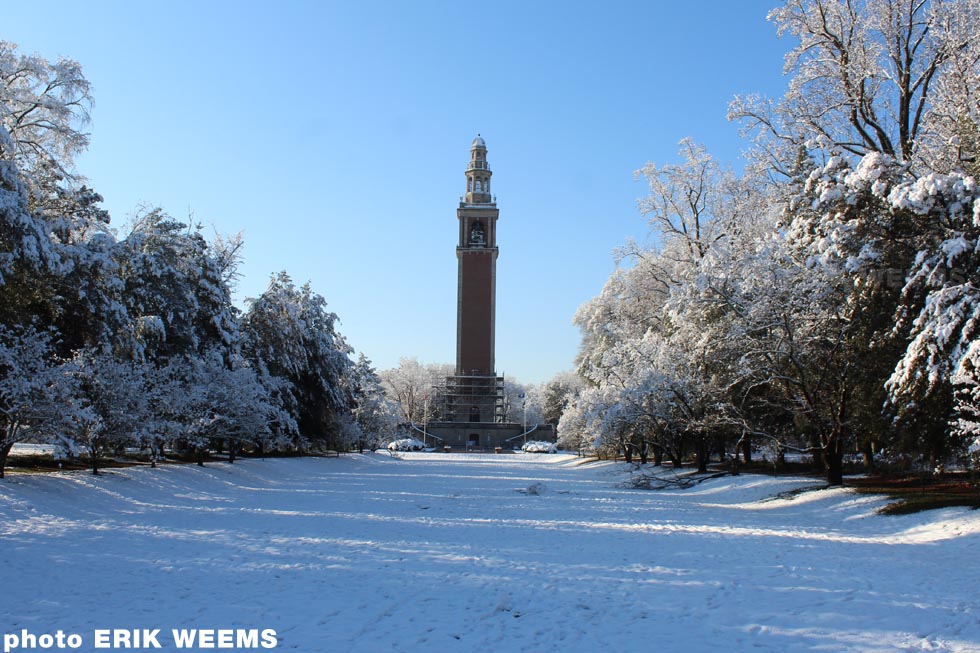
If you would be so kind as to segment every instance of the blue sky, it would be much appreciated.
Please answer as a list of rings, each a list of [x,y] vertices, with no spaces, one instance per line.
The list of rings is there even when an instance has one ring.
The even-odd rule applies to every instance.
[[[631,2],[190,2],[95,2],[8,3],[0,37],[50,58],[62,55],[79,60],[93,85],[92,144],[77,168],[103,196],[117,226],[140,204],[157,205],[225,234],[244,231],[246,244],[238,301],[261,294],[271,273],[286,269],[298,284],[307,281],[327,299],[350,343],[382,369],[396,365],[400,356],[416,356],[424,362],[452,362],[455,356],[456,216],[471,141],[478,132],[486,139],[498,205],[497,371],[526,382],[539,382],[572,367],[580,338],[571,320],[577,307],[598,293],[614,266],[613,250],[631,236],[643,240],[648,233],[635,205],[646,189],[632,174],[645,163],[675,161],[678,141],[689,136],[704,144],[722,161],[738,168],[746,144],[724,114],[735,93],[783,94],[782,57],[788,46],[764,18],[775,1]]]

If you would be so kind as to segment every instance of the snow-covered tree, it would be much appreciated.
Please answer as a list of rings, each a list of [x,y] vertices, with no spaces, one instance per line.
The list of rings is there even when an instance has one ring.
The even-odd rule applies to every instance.
[[[960,361],[952,381],[956,390],[955,421],[953,427],[953,436],[965,444],[975,466],[980,460],[975,454],[980,454],[980,338],[975,338]]]
[[[559,373],[534,390],[531,396],[533,402],[541,416],[542,421],[557,427],[565,410],[573,400],[575,395],[582,388],[582,379],[573,370]]]
[[[59,328],[58,348],[65,357],[81,346],[102,346],[112,334],[125,326],[111,254],[114,239],[108,233],[108,215],[99,205],[103,198],[85,185],[74,169],[75,158],[88,145],[88,135],[82,131],[89,121],[90,87],[77,62],[63,58],[53,63],[39,56],[20,54],[14,44],[0,41],[0,196],[0,219],[4,224],[0,234],[0,271],[4,309],[1,318],[8,323],[38,321]]]
[[[454,371],[452,364],[424,364],[419,362],[417,358],[400,358],[399,367],[381,371],[379,375],[388,397],[396,401],[400,408],[404,421],[420,426],[426,417],[427,410],[429,420],[438,419],[440,406],[439,397],[436,396],[438,389]]]
[[[124,287],[122,292],[129,318],[135,356],[146,356],[153,358],[195,353],[199,355],[216,346],[230,352],[237,339],[238,322],[221,266],[210,250],[199,229],[178,222],[158,208],[137,212],[129,232],[116,248],[116,259]]]
[[[9,453],[13,445],[30,439],[48,441],[48,437],[56,428],[62,411],[59,402],[60,370],[55,359],[51,333],[30,327],[20,327],[10,328],[0,324],[0,479]]]
[[[887,447],[920,453],[937,462],[958,447],[949,439],[954,390],[950,381],[971,341],[972,284],[977,269],[970,251],[973,190],[980,117],[978,90],[980,74],[980,4],[973,0],[873,0],[857,3],[828,0],[788,0],[769,15],[781,31],[799,40],[786,59],[791,86],[779,102],[737,97],[730,113],[758,136],[759,149],[775,179],[781,179],[788,259],[804,266],[790,286],[823,299],[824,310],[811,310],[805,322],[797,312],[785,325],[818,335],[831,362],[807,373],[807,380],[833,380],[825,373],[836,368],[836,378],[821,395],[838,398],[813,414],[824,413],[816,423],[833,424],[870,459],[873,448]],[[882,419],[881,405],[887,400],[894,423]]]
[[[890,187],[878,187],[877,192],[885,197],[891,211],[928,224],[935,237],[924,242],[908,274],[897,313],[896,331],[908,332],[908,344],[886,384],[890,400],[900,420],[913,421],[918,428],[928,418],[934,435],[922,444],[933,465],[943,463],[946,456],[960,451],[971,434],[971,414],[975,414],[976,352],[980,337],[980,186],[972,176],[956,173],[944,175],[933,173],[915,180],[909,179]],[[954,399],[958,405],[958,417],[953,410]]]
[[[269,386],[269,380],[261,378],[254,368],[237,355],[229,361],[225,353],[218,349],[211,349],[202,356],[187,357],[171,363],[171,375],[180,381],[170,386],[170,406],[163,409],[168,417],[180,425],[175,445],[198,453],[198,462],[203,464],[203,454],[209,449],[226,449],[232,463],[243,447],[253,447],[262,451],[281,450],[295,446],[297,434],[295,420],[284,410]]]
[[[14,147],[12,158],[28,180],[45,165],[53,165],[66,175],[72,171],[75,156],[87,147],[90,138],[82,130],[89,120],[89,110],[92,104],[89,81],[84,77],[80,64],[70,59],[62,58],[53,63],[39,56],[19,54],[16,44],[0,40],[0,124],[10,136]]]
[[[23,182],[13,157],[14,143],[4,127],[0,124],[0,301],[0,320],[7,323],[30,321],[30,315],[37,300],[35,282],[37,278],[49,272],[57,265],[58,256],[51,243],[44,221],[30,208],[27,188]]]
[[[308,442],[336,448],[340,441],[340,417],[351,413],[353,399],[345,382],[353,364],[349,356],[352,350],[335,326],[338,316],[327,311],[325,298],[313,292],[308,283],[297,289],[285,271],[272,276],[267,290],[257,298],[248,300],[249,308],[243,319],[242,327],[245,356],[259,373],[286,380],[290,385],[280,398],[283,402],[282,407],[293,414],[302,437]]]
[[[593,427],[594,417],[596,413],[602,406],[599,400],[597,388],[582,388],[578,390],[570,399],[569,403],[563,412],[558,425],[558,443],[563,449],[585,453],[593,451],[596,437]]]
[[[733,316],[730,285],[731,243],[746,232],[754,206],[747,201],[753,190],[719,167],[702,147],[686,140],[681,143],[682,164],[659,166],[648,164],[640,173],[648,179],[651,194],[639,204],[657,240],[653,246],[643,247],[633,243],[623,249],[629,264],[613,274],[599,296],[581,308],[575,318],[584,334],[578,372],[592,388],[577,397],[591,404],[582,421],[579,410],[560,422],[567,427],[577,419],[590,430],[595,448],[642,458],[668,456],[678,465],[687,452],[695,452],[700,467],[704,467],[717,435],[725,430],[719,416],[729,414],[736,356],[731,352],[729,332]],[[576,437],[562,432],[563,439]]]
[[[770,168],[790,179],[800,150],[820,138],[833,143],[843,151],[857,157],[874,151],[903,163],[928,164],[952,157],[937,150],[957,147],[949,141],[951,124],[975,111],[980,39],[977,0],[867,0],[859,3],[840,0],[787,0],[768,14],[780,33],[790,35],[797,41],[786,57],[785,72],[791,76],[787,94],[777,102],[756,96],[737,97],[730,107],[730,117],[740,120],[748,131],[757,135],[759,148]],[[934,146],[927,152],[918,146],[928,141]]]
[[[399,426],[402,421],[398,404],[387,396],[380,377],[364,354],[359,354],[358,359],[350,372],[349,382],[355,404],[353,415],[358,431],[355,443],[359,450],[366,448],[374,450],[386,442],[398,437]]]
[[[860,308],[847,302],[847,280],[828,274],[823,268],[806,266],[806,255],[789,243],[773,243],[771,262],[758,265],[753,285],[743,290],[748,292],[738,326],[743,330],[741,368],[743,386],[756,392],[748,395],[772,415],[790,415],[795,430],[812,450],[821,456],[830,484],[841,484],[843,454],[855,446],[851,410],[860,373],[857,368],[857,356],[863,341],[854,334],[855,314]]]
[[[98,473],[100,459],[124,448],[137,445],[143,438],[142,432],[148,426],[151,415],[146,386],[146,370],[139,362],[118,360],[109,352],[85,348],[75,352],[72,360],[66,364],[72,381],[70,399],[70,427],[64,435],[64,442],[70,451],[84,451],[89,457],[94,473]]]
[[[797,285],[821,278],[838,287],[831,304],[847,330],[829,329],[847,353],[853,370],[847,385],[853,390],[846,406],[847,421],[858,431],[874,434],[877,446],[926,455],[934,467],[959,448],[949,439],[953,397],[951,378],[976,334],[970,322],[976,310],[977,240],[974,211],[977,195],[976,180],[962,172],[932,173],[916,178],[907,166],[880,152],[870,152],[854,163],[831,148],[828,160],[808,177],[802,195],[787,207],[789,219],[788,239],[802,256],[808,272]],[[889,426],[880,421],[880,407],[886,398],[895,421]]]
[[[526,414],[526,422],[530,428],[539,423],[544,423],[535,398],[537,393],[534,384],[527,384],[515,379],[509,378],[505,380],[503,401],[504,415],[504,421],[518,424],[523,423]]]
[[[59,273],[48,277],[46,281],[55,298],[52,304],[52,320],[61,335],[61,352],[68,357],[72,351],[86,347],[103,348],[112,346],[132,350],[133,323],[126,304],[125,287],[118,258],[118,244],[110,234],[98,232],[93,234],[81,243],[67,246],[57,245],[64,266]]]
[[[56,167],[49,165],[34,175],[33,202],[37,214],[44,222],[60,264],[51,273],[36,279],[37,286],[50,297],[43,319],[53,322],[61,334],[61,350],[64,355],[82,347],[101,347],[111,344],[117,334],[126,333],[128,317],[122,297],[124,286],[117,257],[118,245],[109,225],[111,216],[101,206],[103,199],[98,193],[67,178]]]

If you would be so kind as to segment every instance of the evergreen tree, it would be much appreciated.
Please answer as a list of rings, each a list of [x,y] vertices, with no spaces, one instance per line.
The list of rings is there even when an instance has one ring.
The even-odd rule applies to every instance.
[[[306,284],[297,289],[285,271],[272,276],[267,290],[257,298],[248,300],[249,308],[243,319],[244,353],[259,373],[283,379],[289,384],[280,398],[281,408],[291,413],[295,418],[303,443],[335,448],[343,444],[342,428],[353,407],[353,396],[344,379],[349,378],[352,365],[349,354],[352,350],[344,338],[335,328],[337,316],[326,310],[326,301]]]

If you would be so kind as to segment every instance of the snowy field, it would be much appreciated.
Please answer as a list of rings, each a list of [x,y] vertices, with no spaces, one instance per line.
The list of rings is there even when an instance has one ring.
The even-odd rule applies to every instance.
[[[567,456],[401,454],[401,459],[379,454],[328,459],[244,460],[238,463],[115,470],[107,474],[12,475],[0,484],[3,567],[0,604],[4,633],[79,632],[88,651],[96,628],[161,628],[160,643],[172,651],[170,628],[275,629],[280,650],[308,652],[381,651],[980,651],[980,606],[976,569],[980,554],[980,513],[957,509],[894,518],[874,515],[882,500],[834,490],[770,498],[813,481],[752,476],[713,480],[689,490],[655,492],[618,489],[624,467],[612,464],[579,465]]]

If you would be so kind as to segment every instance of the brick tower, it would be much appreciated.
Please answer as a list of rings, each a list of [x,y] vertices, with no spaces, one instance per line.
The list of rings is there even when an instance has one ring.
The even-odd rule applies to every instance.
[[[496,243],[496,224],[499,213],[490,190],[491,171],[487,162],[487,150],[484,140],[478,135],[471,145],[471,157],[466,173],[467,190],[457,210],[459,237],[456,251],[458,264],[457,331],[457,350],[455,371],[458,376],[485,376],[494,374],[495,354],[495,287],[498,250]]]
[[[425,436],[431,436],[451,450],[476,450],[509,449],[527,437],[522,423],[505,422],[504,379],[495,373],[495,335],[497,232],[498,209],[491,191],[491,174],[487,161],[487,147],[479,134],[472,142],[468,167],[465,172],[466,191],[457,208],[458,234],[456,253],[458,265],[457,314],[457,341],[455,374],[447,378],[445,387],[439,391],[445,402],[438,421],[430,422]],[[542,439],[554,439],[554,430],[548,425],[531,428]]]
[[[497,244],[496,239],[496,226],[499,213],[490,186],[492,173],[487,162],[487,149],[484,140],[478,135],[472,143],[466,175],[466,194],[461,198],[457,213],[459,234],[456,252],[458,263],[457,317],[457,343],[455,375],[446,380],[446,415],[452,422],[474,424],[495,424],[503,421],[503,379],[495,374],[495,321]],[[486,442],[473,433],[467,445],[478,442],[481,447]]]

